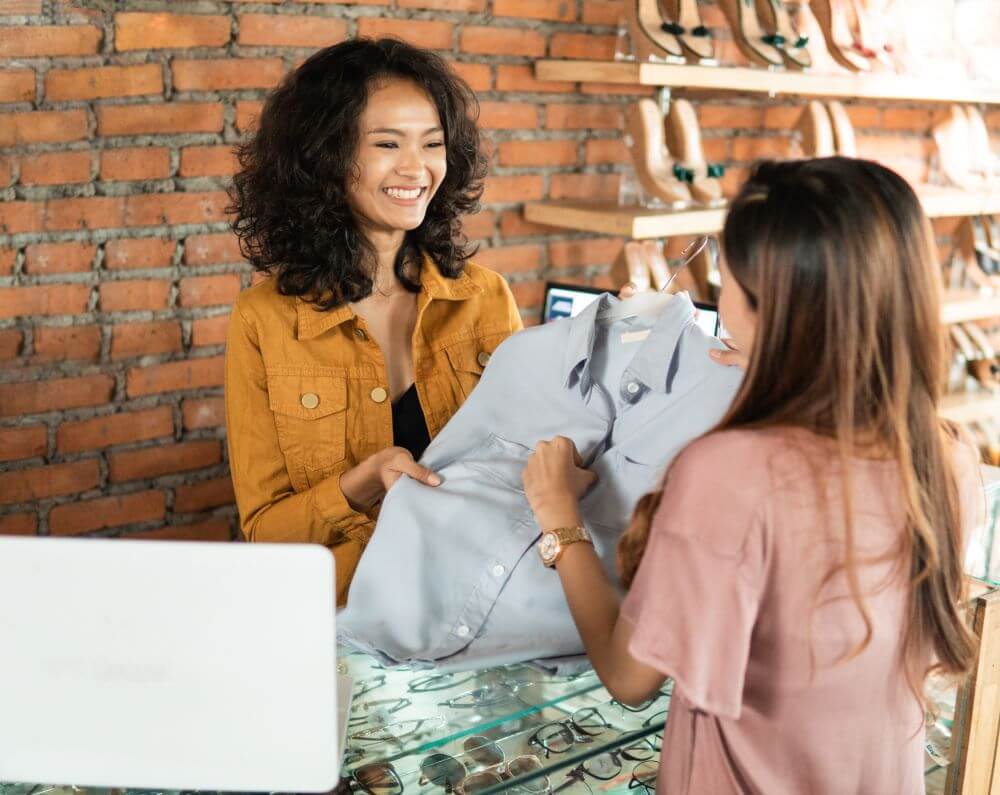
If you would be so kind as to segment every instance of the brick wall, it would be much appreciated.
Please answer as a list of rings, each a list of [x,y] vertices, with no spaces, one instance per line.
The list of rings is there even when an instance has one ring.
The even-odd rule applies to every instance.
[[[234,170],[230,147],[250,125],[268,89],[313,49],[356,35],[396,35],[445,53],[482,99],[482,124],[493,141],[493,166],[482,213],[467,222],[468,234],[483,245],[477,261],[507,274],[528,322],[536,320],[546,277],[608,285],[607,269],[622,241],[537,227],[522,220],[519,202],[542,198],[615,198],[625,151],[619,139],[622,103],[649,91],[610,86],[538,82],[531,66],[535,57],[612,57],[620,5],[614,0],[396,0],[215,2],[93,0],[85,12],[56,0],[0,0],[0,533],[129,535],[228,539],[236,528],[225,456],[221,391],[224,331],[229,304],[251,280],[224,219],[226,178]],[[726,187],[733,190],[754,158],[795,153],[790,130],[802,104],[796,101],[703,96],[697,98],[709,159],[727,162]],[[935,106],[852,104],[862,154],[884,160],[918,181],[928,174]],[[717,8],[705,5],[707,24],[723,27]],[[738,61],[732,46],[722,41],[725,60]],[[990,125],[1000,129],[1000,112],[992,111]]]

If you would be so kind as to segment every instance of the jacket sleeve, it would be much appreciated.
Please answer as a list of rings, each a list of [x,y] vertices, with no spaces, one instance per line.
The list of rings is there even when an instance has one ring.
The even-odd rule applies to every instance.
[[[503,283],[504,294],[507,304],[507,308],[511,331],[512,334],[522,330],[524,327],[522,318],[514,297],[508,284],[504,278]]]
[[[339,545],[353,542],[358,549],[350,555],[356,559],[364,542],[370,537],[373,523],[366,514],[353,511],[340,488],[338,473],[312,488],[296,493],[292,487],[269,402],[265,369],[255,326],[243,316],[238,303],[232,311],[227,340],[225,378],[226,417],[230,465],[243,535],[248,541],[320,543],[332,548],[341,568]]]

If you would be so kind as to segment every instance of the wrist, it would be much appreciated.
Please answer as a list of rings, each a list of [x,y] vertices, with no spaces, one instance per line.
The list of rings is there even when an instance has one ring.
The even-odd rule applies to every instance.
[[[368,510],[377,502],[381,495],[381,480],[379,476],[379,468],[377,464],[377,453],[342,473],[340,481],[341,489],[348,503],[355,511],[364,512]]]
[[[545,532],[564,527],[578,526],[583,524],[578,503],[575,499],[564,499],[541,504],[535,511],[537,523],[541,531]]]

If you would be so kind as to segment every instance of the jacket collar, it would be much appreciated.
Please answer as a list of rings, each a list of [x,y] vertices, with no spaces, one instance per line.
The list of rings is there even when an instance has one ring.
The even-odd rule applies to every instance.
[[[453,279],[444,276],[430,257],[425,253],[420,275],[421,292],[426,294],[429,300],[466,300],[482,290],[464,270],[458,277]],[[344,304],[327,311],[319,310],[311,303],[297,296],[294,300],[297,319],[297,339],[302,340],[312,339],[345,322],[355,318],[355,314],[349,305]]]
[[[646,340],[639,346],[625,372],[625,376],[640,382],[648,389],[667,393],[675,370],[672,364],[681,335],[687,326],[694,322],[695,308],[687,293],[676,294],[655,322]],[[567,388],[578,382],[583,393],[589,391],[591,385],[589,367],[593,351],[598,313],[619,303],[619,299],[605,293],[571,320],[563,366],[564,384]]]

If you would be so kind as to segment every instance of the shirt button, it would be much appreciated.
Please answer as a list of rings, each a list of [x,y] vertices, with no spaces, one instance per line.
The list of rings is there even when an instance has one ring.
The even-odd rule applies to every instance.
[[[354,333],[358,340],[363,341],[367,340],[367,335],[364,330],[360,328],[356,328]]]
[[[457,632],[458,636],[463,637],[467,637],[470,633],[470,629],[467,625],[462,625],[457,628],[456,632]]]
[[[376,403],[384,403],[388,396],[387,391],[381,387],[375,387],[370,393],[371,399]]]
[[[627,392],[631,395],[635,395],[639,393],[641,387],[638,383],[633,381],[628,384],[626,388]]]
[[[300,397],[300,402],[303,407],[310,410],[314,409],[319,405],[320,401],[319,396],[314,393],[305,393]]]
[[[495,577],[501,577],[505,574],[506,570],[503,565],[497,564],[492,568],[492,572]]]
[[[478,354],[477,359],[478,364],[483,367],[486,367],[490,360],[491,356],[488,352],[483,351]]]

